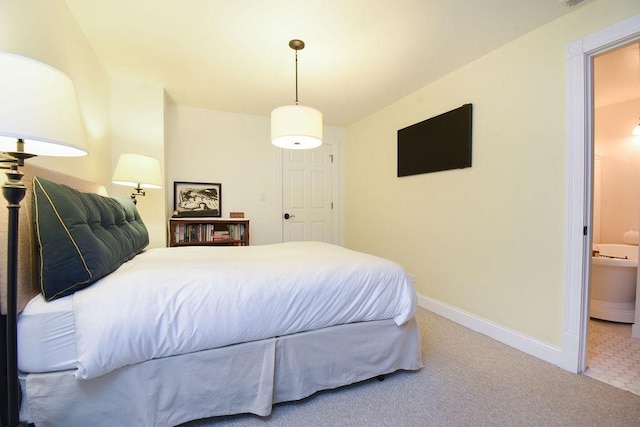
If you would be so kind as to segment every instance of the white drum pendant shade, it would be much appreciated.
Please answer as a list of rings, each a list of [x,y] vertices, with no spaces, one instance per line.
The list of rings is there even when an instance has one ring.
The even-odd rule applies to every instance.
[[[298,105],[286,105],[274,109],[271,114],[271,138],[274,145],[282,148],[291,149],[309,149],[319,147],[322,143],[322,114],[320,111],[310,107]]]

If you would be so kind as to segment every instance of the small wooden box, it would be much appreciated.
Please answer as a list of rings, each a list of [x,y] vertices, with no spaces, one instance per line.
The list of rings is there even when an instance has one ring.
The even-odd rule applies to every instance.
[[[230,212],[230,218],[244,218],[244,212]]]

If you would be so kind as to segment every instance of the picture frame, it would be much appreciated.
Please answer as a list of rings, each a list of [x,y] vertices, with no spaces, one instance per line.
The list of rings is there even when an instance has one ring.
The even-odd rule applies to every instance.
[[[173,217],[221,217],[222,207],[221,183],[210,183],[190,182],[174,181],[174,206]]]

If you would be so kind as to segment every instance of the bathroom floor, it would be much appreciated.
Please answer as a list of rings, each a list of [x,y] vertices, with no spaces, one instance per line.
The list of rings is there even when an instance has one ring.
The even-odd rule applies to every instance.
[[[587,357],[588,369],[583,373],[588,376],[617,387],[640,395],[640,339],[631,337],[631,325],[594,319],[591,319],[589,325]]]

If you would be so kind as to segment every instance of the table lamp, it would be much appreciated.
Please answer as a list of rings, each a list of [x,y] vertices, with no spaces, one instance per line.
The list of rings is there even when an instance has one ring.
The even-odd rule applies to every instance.
[[[120,156],[113,175],[112,182],[119,185],[133,187],[136,191],[130,195],[134,203],[136,203],[136,196],[145,196],[145,190],[149,188],[156,189],[162,188],[162,182],[160,164],[158,159],[140,154],[124,153]]]

